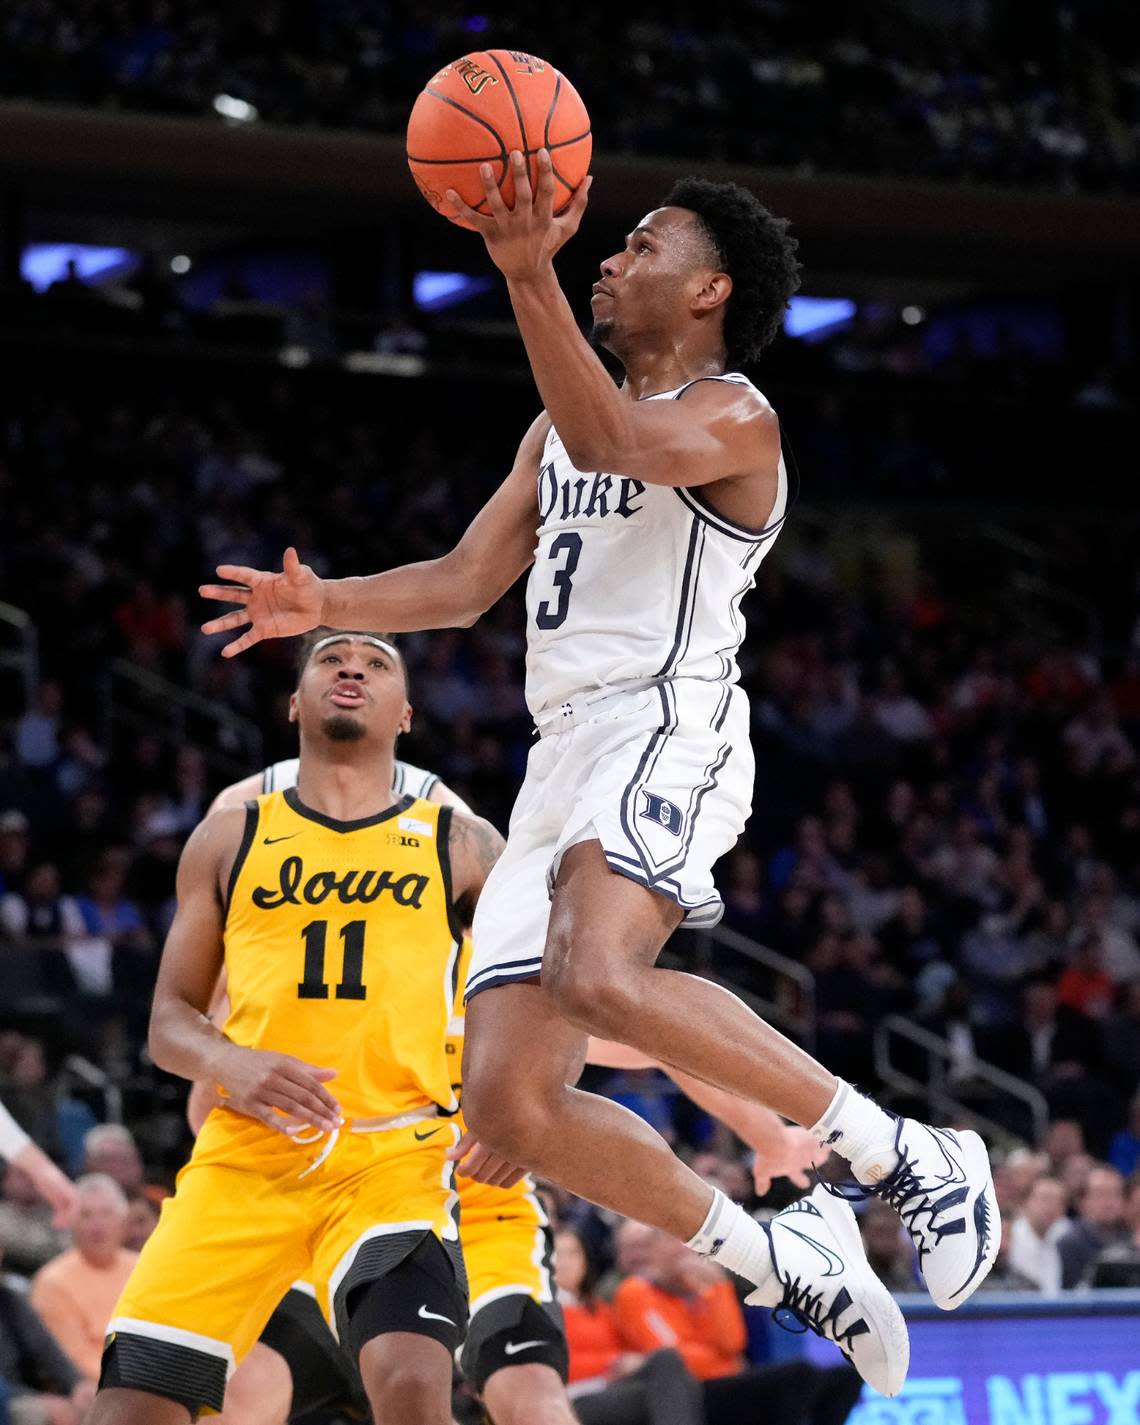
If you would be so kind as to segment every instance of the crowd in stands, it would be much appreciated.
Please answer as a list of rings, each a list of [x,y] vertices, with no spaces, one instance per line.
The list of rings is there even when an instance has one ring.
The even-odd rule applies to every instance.
[[[265,0],[241,9],[186,0],[20,0],[6,6],[0,36],[0,93],[39,100],[192,115],[243,114],[277,122],[401,132],[417,92],[441,64],[480,47],[520,48],[546,55],[571,75],[589,106],[599,148],[730,160],[783,167],[1114,191],[1135,191],[1140,130],[1140,52],[1134,8],[1125,3],[1034,5],[1005,0],[969,7],[970,22],[954,23],[936,7],[801,5],[791,0],[755,0],[734,6],[629,4],[599,27],[587,10],[534,11],[533,6],[500,2],[489,15],[466,3]]]

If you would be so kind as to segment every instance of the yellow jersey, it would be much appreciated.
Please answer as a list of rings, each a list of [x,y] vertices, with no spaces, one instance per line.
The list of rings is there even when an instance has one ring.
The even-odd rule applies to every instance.
[[[450,808],[407,796],[376,816],[343,823],[305,806],[294,787],[249,801],[242,840],[229,880],[224,929],[224,953],[231,1010],[223,1032],[241,1046],[280,1051],[338,1072],[328,1086],[347,1118],[389,1117],[435,1104],[448,1113],[458,1107],[451,1056],[441,1052],[459,1006],[459,961],[462,933],[453,906],[449,858]]]

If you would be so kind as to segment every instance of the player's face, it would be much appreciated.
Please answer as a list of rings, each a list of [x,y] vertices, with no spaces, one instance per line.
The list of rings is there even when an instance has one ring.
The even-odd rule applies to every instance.
[[[369,640],[345,638],[321,647],[311,656],[290,705],[290,717],[305,731],[317,730],[323,740],[336,743],[394,741],[398,735],[410,729],[412,707],[408,704],[403,670],[393,655]]]
[[[666,207],[647,214],[628,236],[624,248],[601,263],[601,278],[594,286],[591,301],[594,340],[619,355],[633,343],[658,340],[684,328],[710,277],[716,272],[708,241],[694,213],[684,208]]]

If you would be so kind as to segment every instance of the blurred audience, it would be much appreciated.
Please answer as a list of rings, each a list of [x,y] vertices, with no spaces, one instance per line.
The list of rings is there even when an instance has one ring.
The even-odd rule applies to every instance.
[[[32,1279],[29,1299],[59,1343],[87,1379],[98,1380],[105,1334],[116,1304],[138,1256],[124,1246],[128,1214],[127,1198],[118,1184],[104,1174],[90,1174],[77,1181],[78,1202],[72,1233],[74,1246],[41,1268]]]

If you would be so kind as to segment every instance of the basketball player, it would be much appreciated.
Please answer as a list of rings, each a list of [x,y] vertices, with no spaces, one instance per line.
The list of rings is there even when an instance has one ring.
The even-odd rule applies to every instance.
[[[465,1071],[467,1122],[486,1150],[560,1182],[577,1194],[671,1233],[754,1283],[753,1301],[797,1312],[812,1329],[838,1342],[868,1382],[892,1395],[904,1381],[909,1351],[902,1314],[867,1265],[848,1204],[819,1187],[766,1229],[691,1173],[645,1124],[609,1101],[574,1090],[587,1033],[618,1040],[809,1128],[850,1160],[858,1191],[879,1194],[901,1212],[935,1303],[949,1310],[971,1296],[993,1265],[1000,1233],[987,1154],[980,1138],[893,1117],[795,1046],[718,985],[656,966],[661,946],[680,924],[713,924],[723,911],[710,869],[744,829],[754,777],[747,700],[739,687],[740,603],[783,524],[788,494],[777,419],[768,401],[736,367],[755,358],[776,333],[799,272],[787,226],[736,185],[683,180],[604,263],[592,297],[595,337],[626,370],[618,388],[580,331],[554,272],[553,257],[581,223],[589,179],[557,217],[550,154],[540,153],[534,194],[522,154],[511,155],[517,203],[509,210],[484,165],[485,215],[446,195],[480,233],[503,276],[545,409],[523,438],[512,472],[447,556],[363,578],[323,581],[288,550],[281,574],[225,565],[203,595],[242,606],[204,625],[206,633],[249,627],[223,651],[230,657],[265,637],[301,632],[321,622],[403,630],[471,624],[529,567],[527,698],[540,735],[512,816],[507,850],[489,881],[474,928]]]
[[[149,1043],[157,1064],[171,1072],[217,1084],[225,1103],[211,1114],[116,1309],[108,1334],[93,1425],[170,1425],[222,1407],[226,1376],[249,1349],[292,1281],[307,1278],[342,1345],[356,1358],[374,1416],[434,1425],[450,1422],[452,1356],[466,1332],[467,1304],[449,1149],[460,1134],[448,1117],[458,1106],[441,1046],[453,1013],[463,927],[502,843],[489,823],[392,790],[394,744],[410,717],[402,660],[391,645],[370,635],[336,634],[313,642],[295,698],[301,753],[297,787],[210,814],[189,838],[179,868],[178,905],[156,986]],[[232,1008],[222,1034],[204,1013],[224,963]]]
[[[459,1179],[460,1233],[471,1296],[470,1325],[462,1356],[462,1368],[482,1397],[496,1425],[571,1425],[576,1419],[563,1386],[569,1359],[551,1276],[553,1245],[549,1225],[529,1177],[508,1185],[488,1185],[463,1176]],[[296,1283],[286,1295],[253,1348],[226,1386],[224,1425],[281,1425],[288,1418],[356,1399],[358,1388],[351,1368],[328,1329],[307,1283]],[[677,1074],[678,1082],[703,1108],[726,1121],[756,1150],[758,1183],[785,1173],[806,1187],[805,1172],[820,1149],[802,1130],[788,1129],[766,1111]],[[284,759],[222,790],[210,808],[241,807],[250,796],[296,786],[299,761]],[[396,759],[392,790],[471,810],[437,775]],[[623,1046],[590,1041],[589,1061],[624,1068],[654,1067],[650,1061]],[[191,1126],[197,1134],[216,1098],[212,1084],[195,1083],[187,1106]],[[452,1017],[446,1048],[458,1092],[464,1021],[460,1013]],[[223,1023],[230,1010],[223,990],[210,1009],[215,1022]],[[458,983],[465,984],[470,941],[464,940]],[[290,699],[290,721],[297,720],[297,694]],[[335,630],[321,628],[313,637],[331,635]]]

